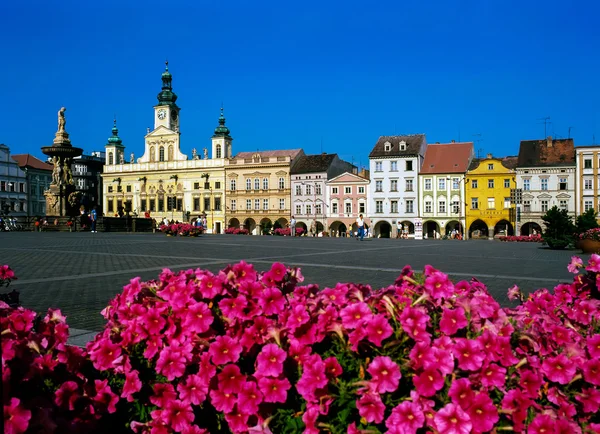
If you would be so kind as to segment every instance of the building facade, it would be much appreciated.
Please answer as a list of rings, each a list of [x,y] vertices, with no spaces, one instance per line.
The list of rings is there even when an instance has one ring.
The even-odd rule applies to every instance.
[[[227,227],[242,228],[249,230],[252,235],[269,234],[273,228],[287,228],[292,214],[291,205],[290,174],[291,168],[297,159],[305,154],[300,148],[292,150],[281,150],[249,152],[242,152],[225,161],[226,192],[227,200],[226,211]]]
[[[329,203],[327,184],[328,180],[332,179],[345,172],[354,172],[355,166],[340,159],[337,154],[324,154],[315,155],[306,155],[298,157],[291,169],[291,191],[292,215],[296,218],[296,227],[301,227],[308,233],[317,234],[328,229],[327,218]]]
[[[423,236],[429,238],[438,238],[451,234],[454,230],[463,237],[466,220],[465,193],[465,174],[474,156],[472,142],[458,143],[453,142],[449,144],[431,144],[427,146],[423,164],[419,176],[419,208],[423,223]]]
[[[21,216],[27,216],[27,192],[28,190],[26,173],[20,168],[18,163],[10,156],[10,148],[4,144],[0,144],[0,212],[9,214],[16,217]]]
[[[517,188],[522,190],[522,204],[518,204],[520,211],[520,234],[528,235],[535,229],[538,233],[544,228],[542,217],[553,206],[566,210],[574,219],[576,211],[575,189],[576,175],[575,149],[573,139],[555,139],[549,137],[543,140],[535,140],[521,141],[516,172],[516,180]]]
[[[495,158],[489,153],[486,158],[473,160],[466,175],[465,185],[466,189],[466,220],[467,236],[474,238],[492,238],[496,235],[513,235],[515,231],[515,214],[510,211],[515,207],[511,202],[511,189],[516,189],[516,176],[515,171],[516,157]]]
[[[232,138],[225,124],[225,118],[222,109],[217,126],[212,137],[211,155],[206,147],[200,156],[195,148],[191,149],[192,159],[182,152],[180,137],[180,120],[176,94],[172,91],[172,76],[167,66],[162,76],[162,89],[157,98],[159,103],[154,107],[154,129],[145,135],[145,147],[144,154],[136,159],[132,152],[127,162],[125,155],[125,149],[119,136],[116,121],[106,147],[106,158],[103,172],[104,214],[111,216],[130,212],[134,214],[143,215],[147,210],[155,220],[191,221],[202,216],[207,216],[207,233],[221,233],[225,227],[225,161],[232,156]]]
[[[392,237],[393,229],[398,219],[409,228],[409,233],[414,237],[414,220],[419,217],[419,205],[418,176],[427,146],[425,134],[402,136],[384,136],[380,137],[369,155],[369,166],[371,177],[371,182],[369,186],[369,217],[373,225],[372,232],[374,237]]]
[[[596,212],[598,216],[600,189],[599,182],[600,150],[600,146],[580,146],[576,147],[576,180],[575,184],[576,188],[576,215],[581,215],[592,207]]]
[[[74,183],[76,190],[82,193],[81,199],[81,203],[88,212],[95,206],[97,210],[98,215],[102,215],[102,206],[103,202],[102,197],[103,193],[102,182],[102,171],[106,156],[104,152],[93,152],[89,155],[82,155],[74,158],[71,169]]]
[[[40,217],[46,215],[46,200],[44,193],[49,187],[51,182],[53,166],[51,164],[44,162],[29,154],[20,154],[12,156],[26,176],[27,190],[27,195],[26,204],[27,202],[26,215],[29,217]]]
[[[346,172],[336,177],[331,179],[327,183],[328,210],[327,225],[331,236],[342,236],[350,231],[355,232],[358,230],[356,220],[361,213],[365,219],[365,225],[370,228],[371,222],[367,217],[369,213],[368,205],[369,207],[368,195],[370,182],[368,178],[359,175],[353,172]],[[363,171],[362,175],[367,175]]]

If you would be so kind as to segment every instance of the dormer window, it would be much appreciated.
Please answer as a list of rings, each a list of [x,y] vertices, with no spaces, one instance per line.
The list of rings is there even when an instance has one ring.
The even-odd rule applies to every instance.
[[[391,151],[391,147],[392,147],[391,143],[388,141],[386,141],[384,145],[385,151],[386,152],[387,152]]]
[[[402,141],[399,143],[399,147],[400,151],[405,151],[406,149],[406,142],[404,141]]]

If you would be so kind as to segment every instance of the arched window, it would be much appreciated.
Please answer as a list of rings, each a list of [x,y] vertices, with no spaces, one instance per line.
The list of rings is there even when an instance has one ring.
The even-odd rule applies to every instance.
[[[231,191],[235,191],[236,189],[236,181],[235,179],[231,179],[230,182],[230,189]]]
[[[173,147],[171,144],[168,149],[168,161],[173,161]]]
[[[246,182],[246,190],[251,190],[251,179],[247,179]]]
[[[152,146],[150,148],[150,162],[155,162],[155,148],[156,147]]]
[[[159,160],[160,162],[164,162],[165,160],[165,151],[163,146],[162,145],[159,149]]]
[[[259,178],[255,178],[254,183],[254,188],[255,190],[259,190],[260,188],[260,180]]]
[[[285,187],[285,179],[282,177],[280,177],[279,180],[279,189],[284,189]]]
[[[217,145],[216,148],[216,158],[221,158],[222,148],[221,150],[221,145]]]
[[[114,157],[112,152],[110,152],[108,158],[108,163],[109,165],[113,165]]]
[[[269,183],[268,178],[263,178],[263,190],[268,190],[269,188]]]

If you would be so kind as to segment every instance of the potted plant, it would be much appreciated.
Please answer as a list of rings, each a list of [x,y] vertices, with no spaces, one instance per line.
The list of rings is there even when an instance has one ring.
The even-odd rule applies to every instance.
[[[550,209],[547,212],[542,218],[546,227],[542,237],[545,243],[552,249],[566,249],[572,242],[572,235],[575,230],[571,216],[569,216],[567,210],[561,209],[555,206]]]
[[[596,212],[592,207],[585,212],[576,218],[575,248],[581,248],[581,241],[584,239],[579,236],[591,229],[594,229],[600,227],[596,219]]]
[[[578,248],[582,249],[583,253],[600,253],[600,228],[592,228],[578,235],[577,244]]]

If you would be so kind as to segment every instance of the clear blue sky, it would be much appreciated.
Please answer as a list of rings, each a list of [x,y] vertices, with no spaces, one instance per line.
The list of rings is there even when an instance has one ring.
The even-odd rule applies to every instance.
[[[496,1],[466,0],[413,2],[393,1],[296,2],[226,1],[37,1],[1,1],[3,128],[0,142],[9,145],[13,153],[29,152],[41,156],[40,147],[51,144],[56,127],[57,109],[67,106],[67,129],[74,144],[88,151],[103,150],[115,113],[126,151],[141,156],[146,128],[152,126],[154,108],[166,57],[181,108],[182,152],[208,147],[222,100],[234,141],[234,152],[282,148],[304,148],[308,154],[323,151],[339,153],[343,158],[366,165],[369,152],[380,135],[426,133],[428,142],[483,139],[477,147],[497,155],[517,154],[520,140],[544,137],[544,126],[538,118],[551,116],[548,132],[567,138],[569,126],[576,145],[600,143],[600,7],[598,1]]]

